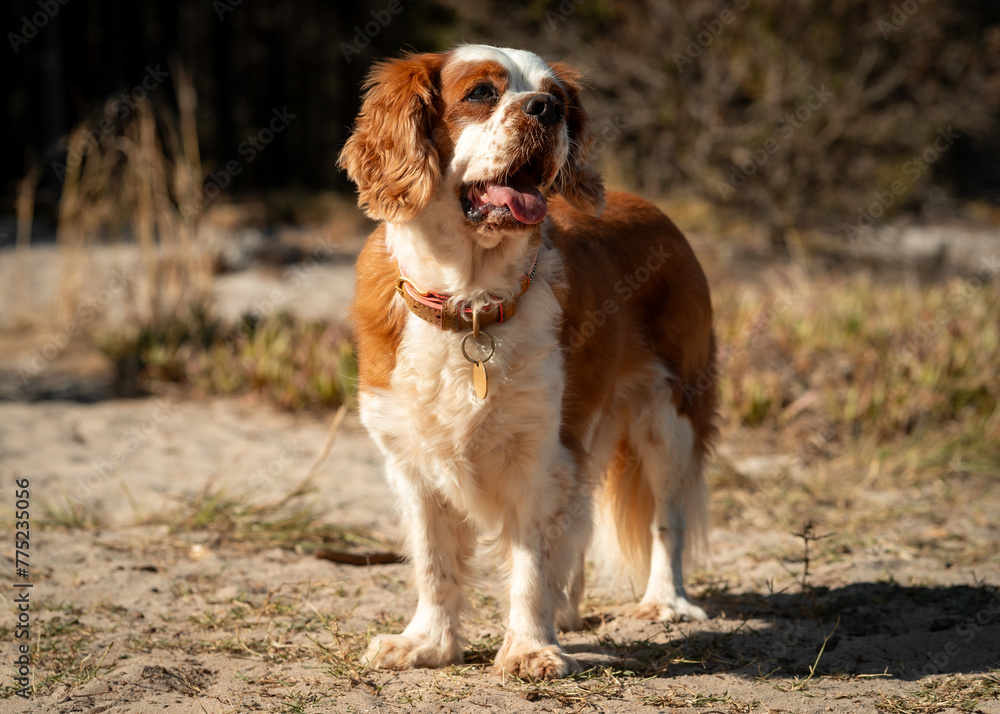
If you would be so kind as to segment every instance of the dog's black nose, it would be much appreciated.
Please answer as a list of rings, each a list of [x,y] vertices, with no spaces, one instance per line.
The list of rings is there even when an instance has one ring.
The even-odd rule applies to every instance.
[[[562,102],[554,96],[546,93],[534,95],[527,99],[523,106],[524,113],[534,117],[544,125],[548,127],[556,124],[563,119],[564,109]]]

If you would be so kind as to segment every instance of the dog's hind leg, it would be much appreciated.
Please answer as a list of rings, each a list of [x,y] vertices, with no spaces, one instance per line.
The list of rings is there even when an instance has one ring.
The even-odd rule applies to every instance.
[[[641,463],[641,476],[652,497],[652,518],[650,524],[649,575],[645,592],[635,611],[636,616],[665,621],[704,620],[707,616],[703,609],[690,601],[685,590],[683,570],[685,546],[701,546],[707,522],[707,494],[691,421],[685,415],[679,414],[668,392],[654,399],[630,425],[629,440]],[[686,542],[692,537],[696,543]]]
[[[581,485],[571,495],[564,511],[556,516],[549,525],[546,532],[553,550],[564,554],[562,558],[565,575],[558,577],[559,567],[554,570],[555,579],[551,583],[555,605],[555,624],[558,630],[565,632],[582,630],[586,626],[579,611],[585,588],[585,554],[592,535],[593,528],[592,497],[588,488]]]
[[[579,614],[580,603],[583,597],[585,586],[585,553],[581,551],[569,575],[567,586],[557,596],[557,602],[555,614],[555,625],[561,631],[566,632],[584,629],[585,625],[583,618]]]

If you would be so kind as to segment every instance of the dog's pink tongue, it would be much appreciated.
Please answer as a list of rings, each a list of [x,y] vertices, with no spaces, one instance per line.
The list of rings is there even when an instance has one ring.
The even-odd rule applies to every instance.
[[[543,196],[526,175],[516,175],[510,179],[509,183],[504,185],[488,184],[485,189],[493,206],[507,206],[518,221],[527,224],[534,224],[539,222],[545,217],[547,210],[547,205]]]

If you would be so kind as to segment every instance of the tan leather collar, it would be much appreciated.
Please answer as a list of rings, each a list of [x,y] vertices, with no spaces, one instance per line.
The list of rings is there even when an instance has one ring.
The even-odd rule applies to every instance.
[[[421,291],[401,270],[395,286],[397,291],[410,311],[417,316],[443,330],[459,332],[472,329],[474,308],[465,303],[456,307],[452,305],[449,296],[429,291]],[[516,314],[516,300],[527,291],[534,275],[538,259],[536,255],[530,270],[521,277],[520,282],[521,292],[512,299],[493,302],[478,309],[480,327],[507,321]]]

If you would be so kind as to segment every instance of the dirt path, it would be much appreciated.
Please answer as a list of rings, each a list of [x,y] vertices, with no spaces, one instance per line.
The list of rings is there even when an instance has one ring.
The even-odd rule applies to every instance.
[[[415,604],[405,565],[359,567],[335,564],[310,555],[318,541],[366,533],[391,544],[400,532],[373,445],[351,416],[315,480],[316,491],[290,505],[292,514],[313,505],[316,521],[277,524],[278,512],[260,511],[260,523],[245,509],[277,500],[302,478],[323,445],[329,417],[289,416],[248,398],[190,401],[165,398],[132,401],[0,403],[0,483],[4,484],[4,531],[13,540],[14,479],[31,481],[31,666],[37,692],[28,702],[10,694],[16,649],[13,562],[7,553],[0,641],[4,691],[0,712],[98,712],[555,711],[662,712],[682,708],[705,712],[798,711],[973,711],[1000,714],[1000,595],[1000,568],[989,513],[995,514],[996,487],[967,493],[966,506],[937,519],[880,523],[813,542],[805,592],[801,586],[803,542],[775,523],[762,499],[749,500],[734,522],[725,503],[715,508],[732,527],[714,529],[711,536],[712,562],[694,581],[713,619],[706,623],[663,626],[634,620],[623,613],[629,598],[592,587],[584,609],[595,629],[566,635],[563,643],[590,670],[577,679],[553,684],[502,682],[488,667],[502,634],[503,597],[488,573],[471,598],[465,666],[436,671],[377,673],[361,671],[356,662],[370,632],[400,630]],[[732,461],[753,453],[731,434],[721,451]],[[929,529],[953,532],[952,522],[968,526],[957,543]],[[872,489],[872,497],[902,502],[913,495]]]

